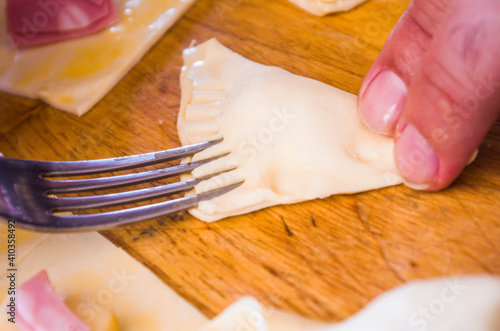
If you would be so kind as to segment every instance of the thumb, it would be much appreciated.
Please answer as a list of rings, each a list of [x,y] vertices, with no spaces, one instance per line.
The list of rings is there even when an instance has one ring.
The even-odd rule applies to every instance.
[[[500,41],[498,35],[500,28],[500,2],[491,0],[478,2],[470,0],[458,0],[452,2],[427,49],[409,87],[407,99],[397,123],[395,134],[396,141],[395,156],[398,166],[408,186],[418,189],[439,190],[449,185],[459,174],[474,155],[477,148],[498,116],[500,109]]]

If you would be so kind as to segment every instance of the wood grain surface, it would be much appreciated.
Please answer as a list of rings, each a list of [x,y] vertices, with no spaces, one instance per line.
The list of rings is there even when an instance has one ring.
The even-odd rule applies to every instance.
[[[500,275],[500,124],[496,123],[481,147],[477,159],[449,189],[435,193],[417,192],[402,185],[354,195],[343,195],[291,205],[275,207],[209,224],[200,221],[185,213],[171,217],[164,217],[105,232],[105,236],[150,268],[167,284],[211,318],[239,297],[250,294],[265,304],[323,321],[339,321],[353,314],[382,292],[409,280],[461,274],[486,273]],[[247,58],[268,65],[276,65],[303,76],[310,77],[353,93],[358,92],[362,79],[375,59],[392,28],[409,2],[397,0],[372,0],[347,13],[315,17],[283,0],[200,0],[193,7],[93,110],[80,118],[54,109],[41,102],[0,94],[0,150],[5,156],[43,160],[74,160],[121,156],[170,148],[180,145],[176,133],[176,119],[180,100],[179,75],[182,64],[181,52],[194,40],[201,42],[215,36],[224,44]]]

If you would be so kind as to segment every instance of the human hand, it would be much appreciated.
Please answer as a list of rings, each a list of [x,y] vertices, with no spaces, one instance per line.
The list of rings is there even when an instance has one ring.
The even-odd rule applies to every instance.
[[[412,188],[424,190],[440,190],[451,184],[475,154],[476,150],[500,113],[500,0],[414,0],[401,18],[388,39],[382,51],[365,78],[361,87],[359,103],[360,114],[367,127],[376,132],[395,137],[395,159],[406,184]]]

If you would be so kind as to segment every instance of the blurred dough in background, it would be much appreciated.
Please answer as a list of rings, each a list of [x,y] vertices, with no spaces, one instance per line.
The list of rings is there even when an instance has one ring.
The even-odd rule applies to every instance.
[[[41,270],[46,270],[56,293],[61,296],[69,308],[95,331],[282,331],[420,331],[500,331],[500,278],[486,275],[452,277],[410,282],[381,294],[358,313],[340,323],[327,323],[312,320],[262,305],[252,297],[242,297],[210,321],[158,278],[148,269],[96,232],[73,234],[39,234],[16,229],[16,249],[17,287]],[[4,224],[0,224],[0,259],[7,261],[7,246],[8,230]],[[0,304],[6,309],[9,281],[5,268],[0,283]],[[0,321],[0,331],[19,331],[15,324],[9,322],[5,313]]]
[[[342,11],[347,11],[366,1],[367,0],[288,0],[291,2],[309,12],[313,14],[321,16],[326,15],[330,13]]]
[[[110,91],[122,78],[185,12],[196,0],[171,0],[167,1],[149,0],[116,0],[116,4],[119,20],[110,27],[91,35],[26,49],[14,50],[8,37],[5,24],[0,24],[0,91],[34,99],[41,99],[54,107],[80,116],[88,111]],[[5,1],[0,1],[0,18],[5,16]]]
[[[97,232],[70,234],[48,234],[29,232],[17,228],[15,232],[16,240],[16,257],[14,261],[16,269],[16,283],[18,287],[42,270],[46,270],[50,281],[55,291],[72,311],[94,331],[107,331],[116,329],[110,327],[108,321],[116,321],[117,330],[124,331],[142,330],[155,331],[165,330],[178,331],[196,330],[208,320],[196,309],[167,286],[148,269],[121,249],[115,246]],[[0,273],[0,299],[2,307],[6,308],[8,298],[7,293],[10,280],[6,277],[9,273],[5,267]],[[7,265],[7,246],[8,230],[6,225],[0,223],[0,259]],[[15,324],[8,322],[5,312],[0,320],[0,331],[19,331]],[[24,303],[16,302],[18,306]]]

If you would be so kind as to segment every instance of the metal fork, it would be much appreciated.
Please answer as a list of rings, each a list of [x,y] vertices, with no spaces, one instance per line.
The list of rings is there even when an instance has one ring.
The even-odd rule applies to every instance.
[[[215,158],[159,169],[129,174],[87,179],[47,179],[51,177],[61,177],[94,174],[137,168],[169,161],[192,155],[220,142],[222,140],[217,140],[168,150],[132,156],[88,161],[53,162],[24,160],[0,157],[0,216],[9,219],[14,219],[19,226],[34,230],[53,231],[101,230],[176,212],[196,207],[200,201],[208,200],[232,190],[242,183],[234,184],[204,193],[148,205],[115,211],[82,215],[60,215],[54,212],[77,210],[117,205],[160,197],[189,190],[203,179],[193,179],[161,186],[117,193],[84,197],[56,197],[51,194],[90,191],[137,184],[190,172],[197,167],[210,161]]]

